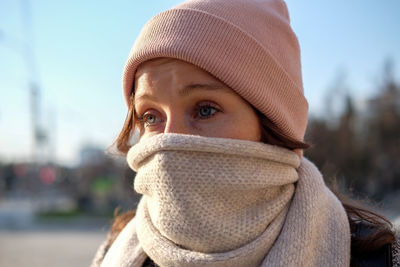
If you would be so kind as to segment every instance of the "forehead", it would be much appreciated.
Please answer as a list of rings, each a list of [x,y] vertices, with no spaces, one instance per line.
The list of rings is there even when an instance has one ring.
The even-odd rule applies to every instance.
[[[138,68],[135,75],[135,85],[137,85],[137,81],[141,79],[152,80],[156,81],[159,80],[173,80],[179,79],[188,82],[195,82],[192,80],[204,79],[210,81],[217,82],[223,84],[222,82],[209,73],[198,67],[190,63],[180,60],[172,58],[158,58],[151,60],[147,61],[141,64]]]
[[[176,59],[168,58],[160,58],[154,60],[148,61],[142,64],[138,69],[135,78],[135,91],[134,96],[136,102],[140,100],[152,98],[160,98],[164,95],[174,95],[182,97],[190,95],[196,92],[204,94],[206,91],[211,92],[214,94],[234,95],[236,97],[240,97],[231,88],[212,75],[198,67],[187,62]]]

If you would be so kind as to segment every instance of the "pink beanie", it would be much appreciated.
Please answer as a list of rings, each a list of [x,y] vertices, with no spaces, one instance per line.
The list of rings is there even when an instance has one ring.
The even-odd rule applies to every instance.
[[[133,90],[135,73],[138,66],[145,61],[161,57],[170,57],[189,62],[205,70],[222,81],[270,119],[283,135],[298,141],[303,141],[307,122],[308,104],[304,96],[303,91],[299,45],[296,36],[291,29],[288,11],[285,3],[281,0],[190,0],[157,15],[147,22],[132,48],[124,70],[123,79],[124,98],[127,102]]]

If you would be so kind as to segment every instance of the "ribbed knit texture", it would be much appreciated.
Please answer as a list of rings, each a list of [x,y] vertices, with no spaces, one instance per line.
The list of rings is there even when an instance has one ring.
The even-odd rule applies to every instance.
[[[106,256],[102,266],[140,266],[143,262],[146,254],[160,266],[348,266],[350,258],[350,230],[346,214],[341,204],[325,185],[319,172],[306,158],[301,161],[295,153],[289,150],[256,142],[230,139],[204,137],[176,134],[161,134],[141,141],[128,152],[128,163],[137,173],[135,180],[135,189],[144,195],[140,202],[135,219],[128,224],[112,246]],[[137,253],[142,248],[143,254]]]
[[[395,267],[400,267],[400,218],[393,223],[394,227],[393,229],[395,233],[396,238],[394,243],[392,245],[392,259],[393,261],[392,266]]]
[[[102,261],[101,266],[111,266],[115,267],[130,266],[141,266],[147,257],[143,250],[141,246],[138,246],[139,243],[137,237],[135,225],[133,219],[121,232],[116,240],[107,252],[106,256]],[[99,259],[93,262],[92,266],[98,266]]]
[[[264,114],[274,123],[282,134],[299,141],[303,140],[307,123],[308,105],[303,93],[299,45],[297,39],[290,26],[289,16],[285,3],[281,0],[190,0],[170,10],[161,13],[150,20],[144,27],[132,48],[124,70],[123,81],[124,96],[127,102],[134,86],[134,78],[137,67],[143,62],[152,59],[162,57],[171,57],[189,62],[207,71],[222,81]]]

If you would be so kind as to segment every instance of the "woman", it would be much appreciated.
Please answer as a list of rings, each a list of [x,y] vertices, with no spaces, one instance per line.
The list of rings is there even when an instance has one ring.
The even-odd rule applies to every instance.
[[[280,0],[191,0],[158,15],[148,22],[133,46],[124,71],[123,88],[129,111],[124,127],[117,141],[118,148],[127,154],[127,161],[136,174],[134,188],[143,195],[136,213],[131,212],[118,217],[106,242],[98,251],[92,266],[330,266],[374,266],[396,266],[398,262],[398,242],[389,222],[381,216],[340,201],[325,185],[317,168],[302,156],[302,151],[309,146],[303,142],[307,121],[307,102],[303,94],[299,45],[290,25],[286,4]],[[140,133],[140,141],[131,148],[129,141],[135,128]]]

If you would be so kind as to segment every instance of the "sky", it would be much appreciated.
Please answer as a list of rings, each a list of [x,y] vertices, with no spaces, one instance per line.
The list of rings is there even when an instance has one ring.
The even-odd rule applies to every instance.
[[[181,2],[172,0],[146,1],[118,0],[114,1],[92,0],[81,1],[19,0],[0,0],[0,161],[28,161],[32,153],[32,130],[29,93],[30,83],[36,83],[40,89],[40,114],[41,122],[51,138],[53,146],[52,159],[62,164],[73,165],[79,161],[79,149],[85,145],[97,146],[106,149],[117,136],[126,116],[126,110],[121,91],[121,74],[130,49],[144,24],[156,14]],[[345,0],[325,1],[311,0],[307,1],[287,0],[292,26],[299,40],[301,49],[304,92],[309,102],[311,116],[321,116],[325,111],[327,95],[333,98],[344,93],[328,91],[338,78],[345,77],[345,86],[360,105],[375,94],[385,60],[391,58],[395,65],[395,77],[400,78],[400,57],[400,1],[396,0]]]

